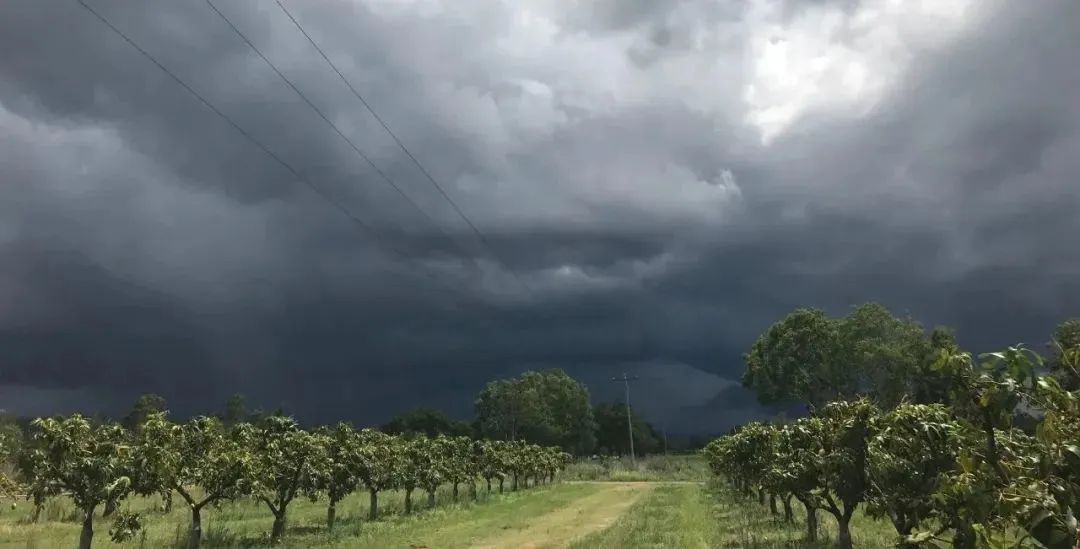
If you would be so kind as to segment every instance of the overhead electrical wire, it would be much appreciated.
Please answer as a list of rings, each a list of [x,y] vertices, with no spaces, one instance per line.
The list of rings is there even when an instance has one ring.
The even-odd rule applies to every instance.
[[[290,173],[298,181],[310,189],[318,196],[331,205],[352,222],[377,240],[380,238],[378,231],[371,225],[353,213],[339,201],[318,186],[313,184],[295,168],[274,152],[164,65],[155,57],[147,51],[84,0],[75,0],[84,8],[114,33],[163,72],[206,107],[229,124],[236,131]],[[411,259],[406,253],[392,245],[388,247],[405,260]],[[432,280],[445,285],[443,279],[427,276]]]
[[[478,227],[465,213],[401,140],[384,120],[371,106],[318,44],[314,40],[301,24],[289,11],[280,0],[275,0],[280,9],[292,22],[351,92],[382,127],[406,155],[457,214],[468,226],[491,256],[522,286],[529,290],[528,285],[517,275],[516,271],[507,265],[491,245],[486,236]]]
[[[357,144],[351,139],[290,79],[272,62],[261,51],[211,0],[205,0],[210,9],[223,21],[227,24],[236,35],[294,92],[343,140],[378,174],[381,179],[393,189],[448,239],[456,242],[452,236],[407,194],[390,176],[377,166],[371,158],[361,150]],[[466,256],[470,255],[468,250],[462,249]]]

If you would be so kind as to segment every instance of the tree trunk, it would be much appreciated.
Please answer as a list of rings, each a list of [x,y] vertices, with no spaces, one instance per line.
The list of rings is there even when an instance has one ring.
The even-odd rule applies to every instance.
[[[188,541],[188,549],[198,549],[201,543],[201,536],[202,532],[201,523],[201,507],[196,505],[191,505],[191,526]]]
[[[84,510],[84,519],[83,521],[79,544],[79,549],[90,549],[91,547],[93,535],[93,521],[94,507],[89,508]]]
[[[812,542],[816,542],[818,538],[818,527],[817,508],[805,501],[803,502],[806,512],[806,522],[807,532],[806,541]]]
[[[435,496],[435,490],[428,489],[427,494],[428,494],[427,499],[427,504],[429,508],[434,508],[436,503]]]
[[[477,498],[477,490],[476,486],[475,479],[471,479],[468,484],[469,488],[469,492],[471,499],[476,500]]]
[[[332,532],[333,530],[336,517],[336,501],[332,499],[329,502],[327,510],[327,528],[329,532]]]
[[[281,510],[275,510],[273,514],[273,527],[270,533],[270,543],[275,544],[281,542],[281,537],[285,535],[285,504],[282,503]]]
[[[517,474],[515,473],[514,472],[512,479],[512,484],[511,488],[513,492],[518,490],[518,483],[519,479]]]
[[[499,494],[504,493],[504,486],[505,478],[500,476],[499,481]]]
[[[31,520],[34,524],[35,523],[39,522],[40,517],[42,509],[43,509],[43,505],[39,504],[35,504]]]
[[[280,513],[275,513],[275,517],[272,528],[271,535],[271,543],[278,543],[284,534],[285,528],[285,511],[283,508]]]
[[[369,511],[368,518],[373,521],[377,519],[378,515],[378,490],[369,490]]]
[[[459,498],[459,484],[456,482],[452,484],[452,500],[454,503],[458,502]]]
[[[173,499],[171,490],[166,490],[162,492],[163,504],[163,509],[164,513],[171,513],[173,506]]]
[[[791,504],[791,496],[789,495],[785,497],[784,496],[783,501],[784,521],[788,523],[793,522],[793,512]]]
[[[757,493],[758,495],[758,502],[759,504],[764,505],[765,501],[765,495],[764,491],[759,489]]]
[[[490,494],[492,490],[491,478],[487,478],[485,479],[486,481],[487,493]]]
[[[405,496],[404,505],[406,514],[412,514],[412,499],[411,497],[413,489],[408,487],[405,492]]]
[[[837,525],[838,529],[837,544],[838,549],[853,549],[850,526],[850,514],[846,512],[837,517]]]
[[[775,517],[775,516],[779,515],[779,511],[777,507],[777,499],[775,494],[769,493],[769,502],[770,512],[771,516]]]

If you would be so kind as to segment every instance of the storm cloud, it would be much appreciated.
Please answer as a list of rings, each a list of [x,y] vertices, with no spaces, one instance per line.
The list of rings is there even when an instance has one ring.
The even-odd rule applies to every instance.
[[[1080,4],[1070,1],[729,0],[633,1],[343,0],[284,4],[481,233],[477,234],[437,191],[273,2],[221,0],[214,3],[398,188],[394,189],[253,52],[205,2],[87,0],[92,7],[301,175],[284,168],[75,2],[9,0],[0,7],[0,408],[36,414],[75,409],[116,414],[139,392],[159,392],[180,415],[215,409],[234,391],[265,407],[282,406],[307,420],[377,422],[414,405],[434,405],[464,415],[485,380],[538,367],[561,367],[588,383],[597,400],[620,396],[609,376],[626,371],[642,376],[633,400],[653,420],[684,430],[709,430],[768,413],[737,387],[742,353],[765,327],[796,306],[819,306],[836,315],[871,299],[929,325],[950,324],[972,350],[1046,341],[1055,323],[1080,312],[1080,63]]]

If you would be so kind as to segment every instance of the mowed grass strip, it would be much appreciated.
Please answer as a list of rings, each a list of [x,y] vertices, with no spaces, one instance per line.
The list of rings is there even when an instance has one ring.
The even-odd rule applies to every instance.
[[[580,540],[571,546],[575,549],[639,549],[682,548],[821,549],[835,547],[835,519],[824,513],[819,514],[819,541],[806,542],[804,514],[797,509],[794,523],[787,523],[770,515],[768,507],[726,492],[717,493],[704,485],[680,484],[662,484],[632,507],[610,527]],[[873,520],[859,513],[853,520],[854,546],[862,548],[892,548],[896,542],[895,534],[889,522]]]
[[[534,517],[519,528],[505,528],[500,533],[484,539],[480,543],[473,545],[474,549],[498,549],[503,548],[536,549],[562,548],[569,547],[573,541],[583,538],[594,532],[604,530],[617,520],[624,512],[643,496],[652,491],[656,487],[651,483],[607,483],[594,484],[600,491],[576,500],[552,512]]]
[[[711,547],[717,528],[711,507],[711,497],[697,484],[661,484],[640,500],[609,527],[582,539],[571,546],[575,549],[673,548],[690,549]]]

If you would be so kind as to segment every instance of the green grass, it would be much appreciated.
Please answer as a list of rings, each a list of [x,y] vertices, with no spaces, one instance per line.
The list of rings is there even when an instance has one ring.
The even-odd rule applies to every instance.
[[[753,548],[757,549],[830,548],[835,546],[835,521],[829,514],[819,513],[819,541],[815,543],[804,542],[804,514],[797,509],[794,523],[786,523],[770,516],[768,508],[730,493],[692,484],[675,484],[660,487],[635,505],[610,528],[593,534],[574,544],[574,549],[715,548]],[[859,513],[853,520],[854,546],[862,548],[892,548],[896,539],[892,527],[886,522],[872,520]]]
[[[287,531],[281,547],[310,548],[368,547],[379,548],[421,545],[444,547],[464,547],[502,529],[523,528],[531,518],[556,510],[597,491],[596,484],[561,484],[487,496],[482,490],[478,501],[439,505],[408,516],[403,514],[403,494],[396,492],[380,494],[381,518],[374,522],[367,521],[368,497],[364,492],[352,495],[338,504],[336,528],[333,534],[326,532],[325,501],[296,500],[289,506]],[[29,523],[30,506],[23,503],[13,510],[6,505],[0,515],[0,549],[71,547],[77,546],[81,520],[69,500],[57,499],[48,504],[39,523]],[[273,518],[264,506],[248,500],[225,503],[218,509],[208,509],[203,511],[204,547],[266,547]],[[112,520],[96,518],[94,547],[159,548],[184,547],[190,518],[186,509],[178,503],[170,513],[160,512],[160,498],[130,498],[122,508],[146,513],[144,532],[134,540],[120,545],[110,542],[108,532]],[[438,502],[450,501],[449,488],[438,493]],[[414,502],[423,507],[424,494],[414,493]]]
[[[646,481],[694,481],[703,482],[709,479],[711,475],[705,460],[701,455],[692,454],[688,455],[651,456],[638,459],[635,467],[628,458],[579,459],[573,463],[560,475],[563,480],[584,481],[619,481],[623,482]]]

